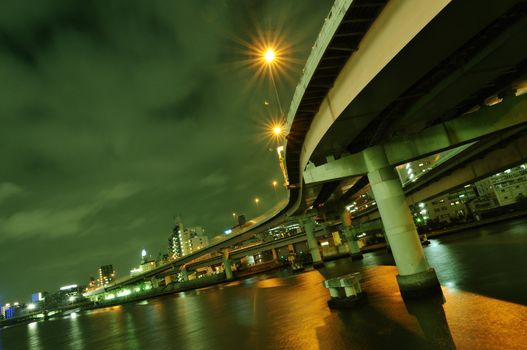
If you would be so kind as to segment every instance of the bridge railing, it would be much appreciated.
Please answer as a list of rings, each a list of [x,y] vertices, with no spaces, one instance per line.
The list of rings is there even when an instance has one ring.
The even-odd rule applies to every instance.
[[[295,90],[290,106],[287,119],[287,131],[289,131],[296,114],[299,105],[306,89],[321,59],[340,24],[346,13],[353,1],[351,0],[336,0],[331,9],[318,36],[318,37],[313,46],[311,52],[303,69],[303,74]]]

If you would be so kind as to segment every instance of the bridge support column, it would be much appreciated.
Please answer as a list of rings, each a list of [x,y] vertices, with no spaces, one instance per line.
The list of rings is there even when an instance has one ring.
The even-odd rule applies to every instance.
[[[233,278],[232,268],[231,265],[231,261],[229,257],[229,251],[228,249],[224,249],[223,252],[223,259],[224,269],[226,280],[232,280]]]
[[[158,288],[159,286],[159,281],[154,277],[150,279],[150,281],[152,288]]]
[[[184,282],[185,282],[189,280],[188,276],[188,272],[186,268],[184,266],[180,271],[180,275]]]
[[[293,244],[288,244],[288,253],[295,253],[295,249]]]
[[[345,208],[341,213],[342,230],[347,242],[351,257],[352,261],[359,260],[363,259],[363,256],[361,252],[357,242],[354,238],[350,230],[349,225],[350,221],[349,218],[349,214]]]
[[[307,241],[314,267],[318,267],[324,265],[320,252],[317,241],[314,234],[314,224],[313,219],[309,217],[306,217],[302,220],[302,224],[306,233]]]
[[[363,153],[368,172],[367,176],[376,200],[379,211],[398,271],[397,280],[402,295],[410,296],[420,294],[426,290],[438,289],[439,283],[434,269],[430,268],[426,258],[410,211],[398,176],[393,166],[389,165],[383,146],[375,146],[365,150]]]
[[[277,252],[275,248],[272,248],[271,250],[273,258],[273,261],[278,262],[279,260]]]

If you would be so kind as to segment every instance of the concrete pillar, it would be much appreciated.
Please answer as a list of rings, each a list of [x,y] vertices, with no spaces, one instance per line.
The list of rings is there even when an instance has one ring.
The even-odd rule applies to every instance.
[[[288,244],[288,253],[295,253],[294,245],[292,244]]]
[[[159,280],[158,282],[157,278],[154,277],[150,279],[150,281],[153,289],[154,288],[158,288],[159,286]]]
[[[314,235],[314,224],[313,219],[309,217],[305,217],[302,221],[303,226],[306,234],[308,246],[310,251],[314,267],[320,266],[324,266],[321,256],[317,241]]]
[[[363,153],[368,172],[367,176],[376,200],[378,208],[399,274],[397,279],[402,295],[409,295],[418,294],[424,290],[437,288],[439,283],[434,269],[429,267],[410,211],[398,176],[393,166],[389,164],[386,155],[382,146],[375,146],[365,150]]]
[[[188,272],[186,268],[187,267],[182,267],[180,271],[180,275],[183,280],[184,282],[185,280],[185,282],[189,280],[188,276]]]
[[[232,268],[231,265],[231,261],[229,257],[229,251],[228,249],[224,249],[223,252],[223,260],[225,276],[227,280],[232,280],[233,278]]]
[[[357,242],[354,238],[350,230],[349,225],[349,221],[348,214],[345,208],[341,213],[342,230],[347,242],[349,248],[350,254],[352,260],[359,260],[364,258],[361,252]]]
[[[278,261],[279,259],[278,260],[278,255],[276,250],[277,249],[273,248],[271,250],[273,258],[273,261]]]

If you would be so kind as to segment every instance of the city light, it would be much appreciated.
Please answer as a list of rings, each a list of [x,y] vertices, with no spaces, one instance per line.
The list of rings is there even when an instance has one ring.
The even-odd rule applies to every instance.
[[[147,254],[147,253],[145,249],[142,249],[141,256],[143,259]]]
[[[117,297],[122,297],[130,295],[132,293],[131,290],[127,289],[123,289],[125,290],[122,290],[117,293]]]
[[[276,126],[273,127],[273,133],[275,136],[279,136],[281,135],[283,130],[281,126],[276,125]]]
[[[74,285],[69,285],[61,287],[60,289],[61,291],[73,289],[78,287],[77,286],[76,284],[72,284]]]
[[[37,306],[33,303],[31,303],[27,305],[27,309],[30,310],[34,310],[36,307]]]

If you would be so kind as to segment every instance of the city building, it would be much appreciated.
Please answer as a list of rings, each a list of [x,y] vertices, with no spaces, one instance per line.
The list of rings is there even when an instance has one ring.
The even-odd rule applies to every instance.
[[[152,255],[148,255],[145,249],[142,249],[141,254],[141,262],[139,267],[135,267],[130,270],[130,276],[133,277],[141,274],[144,272],[149,271],[153,269],[157,266],[157,262],[150,256]]]
[[[183,236],[185,231],[182,223],[178,216],[178,221],[174,227],[172,233],[169,237],[168,241],[169,243],[169,247],[168,251],[170,256],[175,259],[179,258],[183,256],[183,252],[182,247],[183,246],[182,242],[184,238]]]
[[[527,198],[527,166],[524,164],[493,175],[490,179],[495,195],[500,206],[513,204],[522,199]]]
[[[37,292],[32,294],[32,303],[38,303],[45,300],[45,296],[46,292]]]
[[[9,319],[14,318],[20,315],[21,307],[18,302],[13,304],[8,303],[8,304],[3,305],[0,310],[3,319]]]
[[[115,271],[113,267],[113,265],[109,264],[108,265],[104,265],[99,268],[99,274],[98,285],[101,286],[105,286],[114,281],[115,279]]]
[[[205,230],[201,227],[193,227],[185,228],[179,217],[178,216],[177,222],[168,240],[169,246],[168,252],[173,259],[176,259],[192,253],[209,245],[208,237],[205,234]]]

